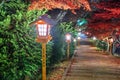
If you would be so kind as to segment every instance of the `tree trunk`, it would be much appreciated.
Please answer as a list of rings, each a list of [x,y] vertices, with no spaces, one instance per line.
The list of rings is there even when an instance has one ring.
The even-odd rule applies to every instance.
[[[58,14],[56,20],[55,18],[56,24],[62,21],[62,20],[67,13],[67,10],[63,10],[65,11],[61,10],[61,12]]]

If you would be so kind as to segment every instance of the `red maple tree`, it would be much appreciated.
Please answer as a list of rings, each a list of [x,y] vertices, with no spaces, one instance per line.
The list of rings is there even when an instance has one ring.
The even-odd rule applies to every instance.
[[[119,2],[115,0],[103,1],[99,1],[93,5],[94,4],[89,4],[88,0],[30,0],[31,3],[29,7],[29,10],[36,9],[40,10],[42,9],[46,9],[50,10],[58,8],[59,9],[68,10],[68,9],[72,11],[75,15],[75,9],[79,9],[79,11],[82,6],[85,10],[91,11],[93,15],[92,14],[92,18],[89,19],[89,22],[87,30],[88,31],[97,36],[102,37],[109,36],[112,32],[114,29],[119,28],[120,24],[120,2]],[[92,10],[91,10],[90,6],[94,6],[96,7],[96,11]],[[60,13],[62,17],[63,17],[62,15],[64,14],[64,16],[66,12]],[[60,17],[59,18],[57,21],[59,21],[59,19],[63,19]]]
[[[101,2],[93,5],[96,6],[97,9],[96,12],[92,13],[94,14],[90,20],[89,18],[88,31],[90,32],[94,34],[94,35],[100,37],[98,38],[103,38],[112,34],[113,30],[117,29],[115,28],[120,29],[120,2],[117,2],[113,0],[107,2],[105,1]]]
[[[41,10],[42,9],[46,9],[50,10],[51,9],[58,8],[66,10],[67,9],[71,9],[72,10],[77,9],[81,7],[84,7],[84,9],[89,10],[91,10],[91,8],[90,8],[88,0],[30,0],[31,2],[31,6],[30,4],[29,9],[37,9]]]

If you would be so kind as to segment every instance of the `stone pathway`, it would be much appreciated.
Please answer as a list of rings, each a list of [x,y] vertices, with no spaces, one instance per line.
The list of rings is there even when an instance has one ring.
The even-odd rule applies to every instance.
[[[89,45],[80,45],[77,49],[77,51],[73,58],[72,57],[71,64],[69,66],[68,70],[66,71],[64,76],[63,76],[62,80],[120,80],[120,58],[117,58],[110,55],[105,54],[101,52],[96,51],[96,48]]]

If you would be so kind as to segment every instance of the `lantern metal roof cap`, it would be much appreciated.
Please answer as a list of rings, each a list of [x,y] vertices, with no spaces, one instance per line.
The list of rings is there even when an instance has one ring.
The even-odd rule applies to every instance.
[[[46,14],[41,16],[37,19],[39,20],[37,21],[42,20],[48,24],[50,25],[54,25],[55,23],[55,21],[49,17],[50,16]]]
[[[49,24],[44,21],[40,19],[41,20],[37,20],[36,23],[37,24]]]
[[[45,22],[46,24],[53,25],[55,24],[55,21],[53,19],[49,18],[50,17],[46,14],[41,16],[38,18],[38,19],[31,23],[30,24],[30,25],[34,25],[35,24],[39,21],[41,20]]]

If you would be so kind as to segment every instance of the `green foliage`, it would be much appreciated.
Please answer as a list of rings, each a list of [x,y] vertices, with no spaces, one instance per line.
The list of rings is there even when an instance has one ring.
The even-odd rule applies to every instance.
[[[70,44],[70,56],[71,58],[73,54],[75,49],[75,42],[72,41]]]
[[[8,1],[4,1],[1,5],[0,3],[0,66],[0,79],[3,80],[23,80],[27,77],[28,77],[32,80],[39,80],[39,79],[41,76],[41,44],[35,42],[36,32],[35,26],[30,27],[29,24],[34,21],[40,16],[46,13],[47,10],[34,10],[28,11],[27,9],[28,7],[29,6],[22,2],[21,1],[23,0],[12,0]],[[65,58],[66,58],[66,51],[65,46],[66,48],[65,36],[64,38],[65,33],[69,32],[70,33],[74,36],[74,32],[77,32],[73,29],[71,21],[70,23],[64,23],[61,23],[59,27],[54,27],[53,30],[53,42],[49,42],[47,45],[47,69],[53,64],[59,62]],[[73,47],[70,47],[71,53],[73,53],[74,46],[70,45]]]
[[[63,34],[65,35],[67,33],[71,33],[72,37],[76,37],[77,35],[76,36],[77,31],[74,29],[73,24],[72,22],[64,22],[60,24],[60,28]],[[72,56],[74,52],[75,46],[75,42],[74,44],[73,40],[71,40],[70,47],[70,56]],[[65,37],[64,36],[64,38],[65,38]],[[65,40],[64,39],[64,41],[65,41]],[[67,48],[67,45],[66,46]],[[65,48],[65,50],[66,50],[66,49]]]
[[[60,62],[62,59],[63,61],[63,59],[65,56],[65,49],[64,51],[65,44],[64,35],[60,28],[61,27],[56,26],[58,27],[55,26],[53,27],[51,33],[52,31],[53,42],[54,44],[52,53],[53,53],[51,58],[51,62],[52,64]]]
[[[99,40],[96,41],[96,46],[100,49],[106,51],[107,49],[107,43],[103,41]]]
[[[78,32],[74,29],[73,24],[72,22],[64,22],[62,23],[61,23],[59,27],[60,27],[60,29],[64,34],[67,33],[71,33],[73,37],[76,37],[76,32]]]
[[[0,5],[0,66],[0,79],[3,80],[21,80],[25,78],[25,76],[29,76],[31,79],[38,78],[34,76],[41,73],[38,71],[41,70],[41,46],[40,44],[35,42],[35,36],[34,36],[31,34],[30,33],[32,32],[32,28],[30,28],[29,24],[35,20],[38,16],[45,14],[45,12],[48,10],[41,10],[41,11],[36,10],[28,11],[27,8],[29,6],[19,0],[9,0],[11,1],[7,1]],[[47,52],[50,54],[46,55],[49,57],[47,59],[49,60],[51,52],[52,52],[52,48],[51,48],[53,44],[52,45],[52,42],[48,44],[49,49],[48,47]],[[48,60],[47,65],[49,62]]]
[[[54,46],[53,47],[53,53],[51,59],[51,61],[53,64],[61,61],[62,60],[66,59],[66,49],[67,51],[66,47],[67,47],[65,39],[65,34],[68,33],[72,33],[70,34],[74,36],[75,31],[76,32],[72,26],[73,25],[72,22],[67,22],[69,23],[64,22],[62,23],[59,25],[58,24],[56,28],[56,26],[53,27],[52,32]],[[75,43],[71,42],[70,47],[70,55],[72,55],[74,51],[74,44]]]
[[[47,45],[47,64],[46,62],[48,69],[51,65],[50,58],[51,58],[53,49],[52,46],[54,45],[53,42],[49,42]]]

